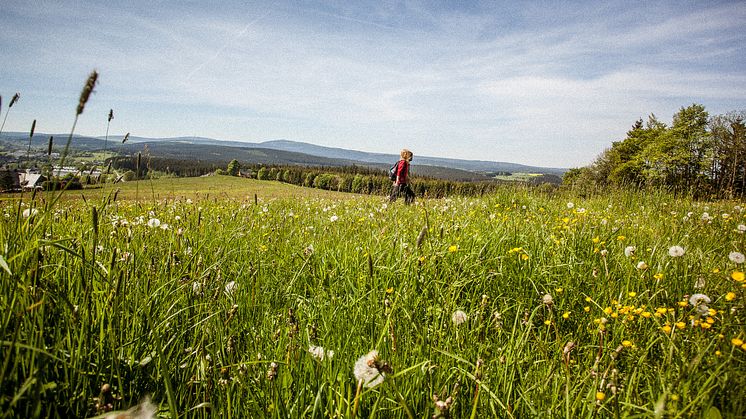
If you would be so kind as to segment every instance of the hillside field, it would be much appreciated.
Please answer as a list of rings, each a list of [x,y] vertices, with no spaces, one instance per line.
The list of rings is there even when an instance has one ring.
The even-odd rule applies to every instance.
[[[737,417],[746,415],[746,327],[744,264],[746,213],[739,201],[699,202],[655,192],[613,192],[584,199],[564,190],[547,194],[525,187],[508,185],[488,197],[420,200],[413,207],[381,197],[357,196],[228,176],[132,182],[67,193],[59,201],[49,194],[14,196],[0,201],[0,305],[2,336],[0,363],[0,411],[11,417],[89,417],[118,411],[149,412],[162,417],[447,418],[522,417]]]

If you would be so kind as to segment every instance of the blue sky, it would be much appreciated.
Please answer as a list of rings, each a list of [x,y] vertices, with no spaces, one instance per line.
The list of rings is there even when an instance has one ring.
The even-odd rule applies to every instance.
[[[395,153],[406,146],[417,155],[503,161],[551,167],[572,167],[590,164],[612,141],[621,140],[634,121],[653,113],[666,123],[680,107],[700,102],[712,115],[746,108],[746,2],[687,1],[549,2],[349,2],[154,1],[106,2],[3,1],[0,5],[0,89],[4,111],[12,94],[19,91],[22,99],[13,107],[4,131],[27,131],[35,118],[38,132],[57,133],[69,132],[81,87],[92,69],[100,71],[100,82],[75,130],[86,135],[104,135],[109,108],[115,110],[110,133],[153,137],[198,136],[255,142],[288,139],[364,151]]]

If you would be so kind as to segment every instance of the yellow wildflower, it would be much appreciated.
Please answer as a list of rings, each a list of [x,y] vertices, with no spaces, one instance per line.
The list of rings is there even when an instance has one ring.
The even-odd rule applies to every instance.
[[[743,340],[739,338],[733,338],[732,337],[731,342],[734,346],[740,346],[744,344]]]
[[[675,325],[679,330],[683,330],[686,326],[686,324],[685,323],[680,321],[680,322],[675,323]]]
[[[605,393],[598,391],[595,396],[595,397],[597,401],[601,401],[605,400],[606,396]]]
[[[743,282],[746,277],[744,273],[744,272],[739,271],[735,271],[731,274],[731,278],[737,282]]]
[[[726,301],[731,301],[735,300],[736,296],[737,295],[733,292],[728,292],[725,297]]]
[[[663,332],[667,334],[671,332],[671,328],[670,325],[667,324],[663,326],[662,325],[661,329]]]

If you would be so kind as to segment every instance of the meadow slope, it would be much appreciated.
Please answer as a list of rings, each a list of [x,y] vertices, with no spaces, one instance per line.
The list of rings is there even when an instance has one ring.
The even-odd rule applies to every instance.
[[[743,205],[735,202],[703,203],[656,193],[617,192],[585,199],[564,192],[547,195],[523,187],[507,187],[480,199],[421,200],[409,207],[377,197],[344,195],[242,179],[168,180],[123,185],[115,201],[112,189],[85,191],[86,199],[56,201],[48,195],[3,201],[0,237],[0,301],[3,328],[0,373],[0,409],[9,416],[92,416],[140,405],[164,416],[221,417],[684,417],[721,414],[730,417],[746,415],[746,363],[743,256],[746,221]],[[132,186],[146,199],[132,201]]]

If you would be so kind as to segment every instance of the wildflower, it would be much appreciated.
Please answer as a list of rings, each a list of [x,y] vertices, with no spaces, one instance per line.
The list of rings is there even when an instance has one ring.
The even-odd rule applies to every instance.
[[[692,295],[689,299],[689,303],[696,308],[698,314],[704,316],[709,315],[709,308],[707,305],[712,301],[706,294],[697,293]]]
[[[668,326],[667,324],[663,326],[662,325],[661,329],[663,332],[667,334],[671,332],[671,328],[669,324]]]
[[[381,363],[379,359],[377,350],[373,350],[368,353],[360,357],[356,362],[354,368],[354,374],[357,380],[363,384],[366,387],[372,388],[383,382],[385,377],[385,372],[390,372],[391,368],[385,363]]]
[[[735,271],[731,274],[731,278],[737,282],[743,282],[745,278],[745,276],[743,272],[739,271]]]
[[[546,326],[550,326],[551,324],[551,320],[548,320],[548,319],[544,321],[544,323]]]
[[[726,301],[731,301],[735,300],[736,296],[737,295],[733,292],[728,292],[725,297]]]
[[[636,292],[629,292],[628,295],[629,297],[634,298],[636,296]]]
[[[601,401],[605,400],[606,396],[605,393],[598,391],[597,393],[596,391],[595,399],[600,402]]]
[[[547,293],[542,298],[542,303],[550,307],[553,305],[553,299],[551,295]]]
[[[669,256],[674,257],[680,257],[684,255],[685,251],[683,247],[677,245],[669,248],[668,252]]]
[[[675,323],[676,328],[680,330],[681,330],[685,329],[686,325],[685,323],[680,321],[680,322]]]
[[[729,253],[729,260],[737,264],[742,264],[745,260],[746,262],[746,257],[745,255],[739,252],[735,252],[735,251]]]
[[[567,311],[563,313],[562,317],[563,319],[567,319],[569,318],[571,313],[568,311]]]
[[[105,419],[124,418],[149,419],[157,417],[158,407],[151,402],[149,397],[147,395],[140,404],[131,408],[126,411],[111,412],[104,417]]]
[[[155,228],[160,227],[161,223],[159,219],[155,218],[151,218],[147,223],[147,226],[151,228]]]
[[[625,246],[624,253],[626,257],[629,257],[634,256],[636,249],[636,247],[634,246],[627,246],[626,248]]]
[[[664,276],[664,274],[660,272],[656,273],[653,277],[657,280],[661,280]]]
[[[632,347],[633,345],[633,343],[629,340],[623,340],[622,342],[622,346],[626,348]]]
[[[572,202],[568,202],[566,205],[568,209],[570,209],[574,208],[574,203]]]
[[[451,319],[454,324],[454,325],[458,326],[464,323],[468,318],[467,314],[464,311],[460,310],[456,310],[452,315]]]
[[[277,374],[278,364],[272,361],[266,374],[267,380],[272,381],[276,378]]]
[[[448,252],[453,253],[459,250],[457,245],[452,245],[448,247]]]
[[[37,209],[33,208],[27,208],[22,212],[22,216],[25,218],[28,218],[33,217],[37,215],[39,211]]]
[[[332,222],[336,222],[337,221],[339,217],[337,215],[333,215],[330,217],[330,221]]]
[[[334,356],[334,351],[329,350],[325,350],[323,347],[310,345],[308,350],[311,355],[316,358],[320,361],[322,361],[326,358],[330,359]]]
[[[743,340],[739,338],[733,338],[732,337],[731,342],[734,346],[740,346],[744,344]]]
[[[746,225],[742,224],[739,224],[736,231],[741,234],[744,234],[742,233],[746,232]]]
[[[648,268],[649,267],[647,263],[643,261],[639,261],[636,267],[637,267],[638,270],[644,270]]]

